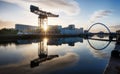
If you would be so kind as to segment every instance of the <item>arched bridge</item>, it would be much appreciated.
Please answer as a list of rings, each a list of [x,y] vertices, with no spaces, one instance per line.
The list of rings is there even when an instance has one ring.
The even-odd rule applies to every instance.
[[[105,27],[109,33],[110,35],[111,31],[110,30],[105,24],[101,23],[94,23],[93,25],[92,24],[88,30],[88,33],[90,31],[92,27],[96,25],[101,25]]]

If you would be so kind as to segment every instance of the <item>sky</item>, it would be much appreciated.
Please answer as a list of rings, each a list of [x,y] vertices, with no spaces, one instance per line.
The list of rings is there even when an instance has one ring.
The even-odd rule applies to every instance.
[[[57,14],[60,16],[57,18],[48,18],[48,24],[51,25],[60,25],[64,27],[68,26],[70,24],[76,24],[74,25],[78,28],[83,27],[84,29],[88,29],[91,25],[97,22],[99,22],[103,23],[107,26],[111,28],[111,25],[113,30],[116,30],[116,25],[118,30],[119,28],[120,30],[120,8],[119,3],[120,5],[120,0],[0,0],[0,28],[14,28],[15,24],[22,24],[38,26],[38,15],[35,14],[30,12],[30,5],[34,5],[39,7],[41,9],[46,11],[51,12],[55,14]]]

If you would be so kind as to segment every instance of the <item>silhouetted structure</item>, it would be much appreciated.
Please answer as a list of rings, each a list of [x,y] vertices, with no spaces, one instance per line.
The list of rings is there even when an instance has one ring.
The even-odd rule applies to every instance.
[[[47,41],[45,40],[46,41],[41,41],[38,45],[38,55],[39,57],[31,61],[31,65],[30,63],[31,68],[38,66],[39,66],[39,63],[46,62],[44,61],[50,60],[54,58],[58,57],[58,55],[48,55]]]
[[[44,25],[48,25],[48,20],[47,22],[49,16],[50,17],[58,17],[60,15],[56,15],[50,12],[47,12],[39,9],[38,7],[32,5],[31,4],[30,9],[31,12],[36,14],[39,15],[38,18],[38,23],[41,31],[42,28],[43,30]]]
[[[120,30],[116,31],[117,36],[116,37],[117,42],[119,42],[120,44]]]
[[[104,74],[120,74],[120,42],[118,41],[117,41],[114,49],[111,53],[111,55],[108,66],[107,67],[105,70]]]
[[[116,45],[114,50],[112,51],[111,55],[115,57],[120,57],[120,34],[119,36],[120,32],[120,31],[117,31],[116,41]]]
[[[111,33],[110,30],[105,24],[101,23],[95,23],[89,27],[88,32],[90,31],[93,26],[97,25],[101,25],[105,27],[108,31],[110,33]]]

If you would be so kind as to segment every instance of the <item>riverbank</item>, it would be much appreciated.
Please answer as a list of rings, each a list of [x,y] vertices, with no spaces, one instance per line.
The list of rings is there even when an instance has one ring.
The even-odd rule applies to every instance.
[[[3,39],[36,39],[44,37],[83,37],[84,35],[85,34],[73,35],[42,35],[34,34],[31,34],[27,35],[0,35],[0,40]]]

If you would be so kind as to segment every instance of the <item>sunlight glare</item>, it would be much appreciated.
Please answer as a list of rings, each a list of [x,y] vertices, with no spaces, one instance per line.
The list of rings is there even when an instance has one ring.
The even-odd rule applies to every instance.
[[[44,24],[44,31],[47,31],[48,27],[47,24]]]
[[[47,37],[46,39],[45,37],[43,41],[44,41],[44,46],[46,46],[48,41]]]

